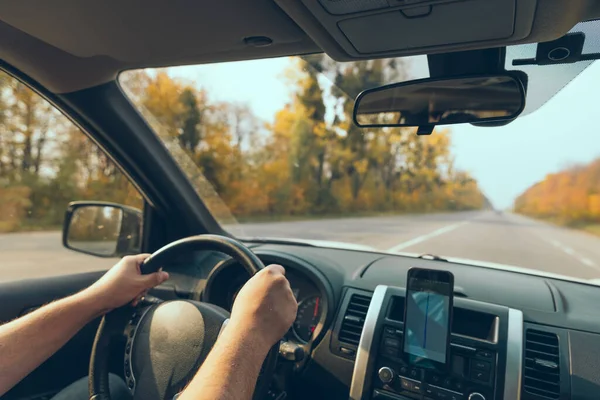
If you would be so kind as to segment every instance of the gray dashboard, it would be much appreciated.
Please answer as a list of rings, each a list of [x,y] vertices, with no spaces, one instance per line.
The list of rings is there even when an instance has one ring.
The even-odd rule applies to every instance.
[[[263,244],[251,246],[260,257],[277,261],[284,265],[292,263],[296,273],[306,272],[328,299],[329,306],[322,320],[322,329],[315,341],[310,344],[310,361],[303,367],[298,388],[299,393],[322,393],[328,398],[348,398],[355,364],[355,355],[340,353],[338,345],[340,327],[351,293],[357,293],[370,297],[378,286],[383,284],[401,288],[405,286],[407,270],[412,267],[447,270],[455,275],[455,297],[521,310],[526,333],[530,330],[555,336],[559,344],[557,370],[558,394],[522,389],[521,399],[593,399],[600,393],[600,314],[600,288],[596,285],[447,262],[368,252],[297,245]],[[215,255],[205,256],[196,262],[194,290],[202,290],[207,278],[207,273],[223,258]],[[178,288],[177,280],[173,281],[175,291],[185,292],[191,288],[189,279],[184,279],[187,289]],[[531,376],[523,376],[523,383],[531,382]],[[532,350],[525,348],[524,355],[528,358]],[[191,269],[186,268],[186,276]],[[534,390],[537,384],[534,379]]]

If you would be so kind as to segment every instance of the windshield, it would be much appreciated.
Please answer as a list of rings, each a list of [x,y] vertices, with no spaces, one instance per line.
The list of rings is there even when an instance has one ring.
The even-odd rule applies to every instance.
[[[237,237],[262,237],[340,242],[386,252],[464,259],[473,264],[496,263],[585,279],[600,278],[600,144],[596,132],[596,104],[592,94],[600,91],[600,65],[587,62],[568,65],[512,67],[512,59],[535,57],[535,44],[507,49],[507,69],[521,69],[529,75],[527,106],[523,116],[504,127],[486,128],[463,125],[436,128],[432,136],[417,136],[412,128],[363,129],[350,122],[355,96],[362,90],[393,82],[429,77],[426,57],[340,63],[321,55],[123,72],[120,81],[128,95],[154,128],[218,221]]]

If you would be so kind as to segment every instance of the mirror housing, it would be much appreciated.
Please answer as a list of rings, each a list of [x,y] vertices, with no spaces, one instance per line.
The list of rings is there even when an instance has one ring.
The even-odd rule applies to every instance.
[[[82,253],[103,257],[120,257],[141,252],[142,228],[143,214],[140,210],[118,204],[105,202],[82,202],[70,202],[65,214],[62,239],[64,247]]]
[[[518,71],[495,74],[459,76],[423,79],[393,84],[367,90],[359,94],[355,101],[354,112],[354,122],[359,127],[432,127],[438,125],[444,125],[465,123],[480,124],[514,120],[525,108],[525,90],[522,80],[524,74]]]

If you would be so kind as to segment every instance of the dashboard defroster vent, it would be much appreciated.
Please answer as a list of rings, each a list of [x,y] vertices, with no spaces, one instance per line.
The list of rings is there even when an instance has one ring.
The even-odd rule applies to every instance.
[[[371,301],[371,297],[355,294],[353,294],[349,302],[345,313],[344,314],[342,325],[339,334],[339,340],[340,342],[358,346],[364,325],[368,309]]]
[[[526,331],[525,344],[525,355],[523,383],[524,399],[559,399],[561,394],[560,381],[560,358],[559,339],[557,335],[553,333],[529,329]]]

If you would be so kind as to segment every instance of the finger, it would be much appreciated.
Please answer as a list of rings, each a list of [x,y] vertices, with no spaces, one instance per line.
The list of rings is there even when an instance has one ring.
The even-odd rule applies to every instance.
[[[155,286],[159,285],[169,279],[169,275],[167,272],[160,270],[160,271],[147,275],[143,275],[140,277],[141,281],[145,288],[151,288]]]
[[[276,264],[272,264],[264,268],[266,270],[275,274],[278,274],[285,275],[285,270],[283,266]]]
[[[127,266],[127,267],[131,268],[135,267],[138,273],[141,274],[141,270],[140,267],[144,260],[146,260],[152,254],[146,253],[142,253],[137,255],[132,255],[124,257],[123,260]]]
[[[132,260],[139,264],[141,263],[149,257],[152,255],[148,253],[142,253],[140,254],[131,256]]]

